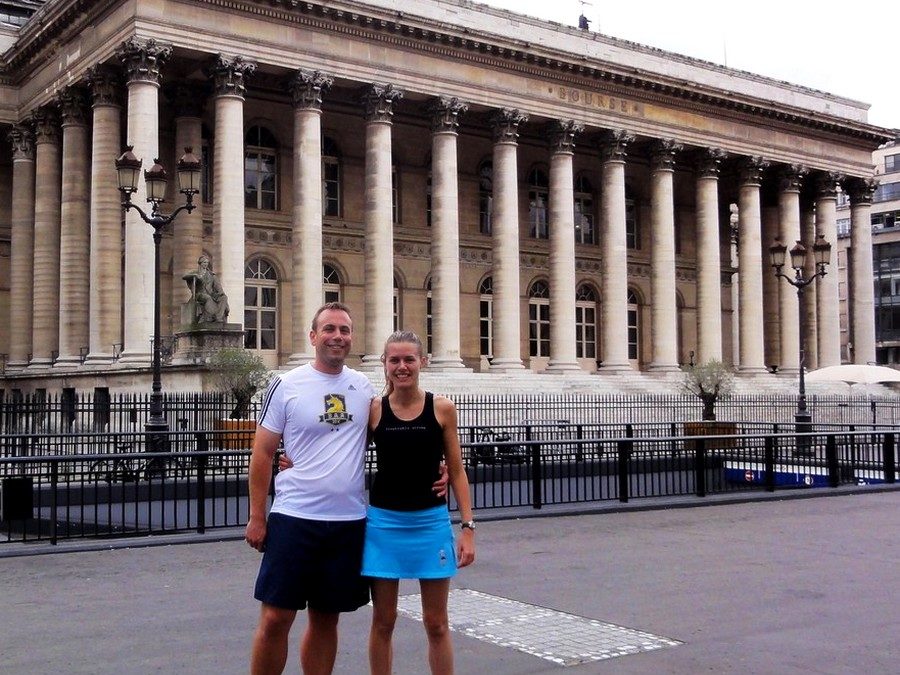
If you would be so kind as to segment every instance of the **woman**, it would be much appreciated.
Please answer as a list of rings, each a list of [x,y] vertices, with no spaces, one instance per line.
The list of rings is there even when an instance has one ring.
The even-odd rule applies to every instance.
[[[450,400],[424,391],[419,385],[419,374],[426,361],[421,340],[413,332],[397,331],[387,339],[382,357],[387,385],[387,395],[371,402],[369,428],[376,446],[377,472],[370,491],[362,574],[371,578],[373,617],[369,646],[370,669],[373,675],[390,674],[392,666],[392,635],[397,615],[399,580],[403,578],[419,579],[424,623],[429,643],[428,657],[432,674],[453,673],[453,659],[447,608],[450,580],[458,568],[471,564],[475,557],[474,528],[467,478],[462,463],[455,406]],[[446,462],[450,482],[462,519],[462,527],[455,544],[445,497],[434,496],[432,485],[439,476],[441,462]]]

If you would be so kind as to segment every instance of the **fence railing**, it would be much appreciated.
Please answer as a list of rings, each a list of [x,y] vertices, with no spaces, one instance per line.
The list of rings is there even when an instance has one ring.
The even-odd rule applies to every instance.
[[[563,425],[556,423],[523,427],[496,427],[485,437],[483,427],[461,429],[462,451],[475,510],[511,507],[541,508],[545,505],[694,495],[698,497],[719,493],[897,481],[895,427],[871,427],[860,431],[837,425],[817,425],[811,433],[796,434],[765,423],[732,424],[728,434],[717,433],[724,427],[688,427],[689,434],[654,433],[654,425]],[[64,436],[32,435],[2,437],[7,451],[0,458],[0,543],[155,534],[245,525],[248,515],[247,474],[252,432],[174,432],[166,435],[166,452],[148,452],[148,433],[69,434]],[[366,477],[374,472],[374,455],[367,453]]]

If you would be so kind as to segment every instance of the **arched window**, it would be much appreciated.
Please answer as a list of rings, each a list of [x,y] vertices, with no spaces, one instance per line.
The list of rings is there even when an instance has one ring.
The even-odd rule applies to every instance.
[[[549,181],[545,171],[536,167],[528,174],[530,236],[540,239],[547,239],[549,235],[548,228],[548,207]]]
[[[322,171],[323,193],[323,216],[338,218],[341,213],[341,172],[340,153],[337,145],[331,137],[324,137],[322,147]]]
[[[627,299],[627,324],[628,346],[628,358],[637,366],[640,356],[640,344],[639,305],[636,293],[631,289],[629,289]]]
[[[481,234],[490,235],[492,232],[492,214],[493,200],[492,196],[493,182],[493,170],[491,161],[486,161],[481,163],[478,169],[479,191],[479,230]]]
[[[593,188],[588,178],[582,174],[576,179],[574,187],[575,229],[575,242],[583,244],[595,244],[594,223]]]
[[[261,126],[253,126],[248,131],[245,137],[245,207],[249,208],[269,210],[277,210],[278,206],[277,146],[274,136],[269,130]]]
[[[485,357],[489,358],[493,358],[492,329],[492,296],[493,292],[492,283],[492,277],[486,277],[481,283],[479,287],[479,293],[480,297],[479,304],[480,349],[480,354]]]
[[[638,217],[637,202],[634,194],[630,187],[626,186],[625,194],[626,224],[626,242],[627,248],[635,250],[640,249],[640,231]]]
[[[576,357],[582,358],[596,359],[596,322],[597,310],[596,295],[594,290],[589,284],[581,284],[576,291]]]
[[[245,267],[244,301],[245,309],[244,314],[245,348],[258,351],[273,351],[277,349],[278,280],[276,270],[272,264],[263,258],[256,258],[247,263]]]
[[[331,265],[325,263],[323,266],[323,290],[324,294],[323,301],[325,303],[341,301],[341,281],[340,276],[336,269]]]
[[[529,291],[529,352],[531,357],[544,357],[549,356],[550,348],[550,315],[549,286],[545,281],[536,281]]]

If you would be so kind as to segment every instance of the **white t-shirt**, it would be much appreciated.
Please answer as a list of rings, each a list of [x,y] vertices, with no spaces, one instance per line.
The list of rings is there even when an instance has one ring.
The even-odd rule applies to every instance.
[[[376,392],[364,375],[345,366],[339,375],[324,374],[307,363],[275,378],[268,388],[258,420],[261,426],[282,436],[286,453],[294,465],[291,469],[277,473],[275,483],[275,497],[271,511],[313,520],[338,521],[361,519],[366,515],[364,489],[364,462],[370,402]]]

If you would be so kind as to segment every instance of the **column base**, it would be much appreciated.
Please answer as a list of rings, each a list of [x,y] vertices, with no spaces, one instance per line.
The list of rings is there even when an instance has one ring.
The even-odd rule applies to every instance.
[[[625,362],[623,363],[603,363],[595,373],[602,375],[609,374],[620,374],[636,372],[630,363]]]
[[[364,355],[359,366],[355,369],[365,372],[377,372],[382,371],[384,366],[381,361],[381,354],[377,355]]]
[[[555,362],[551,361],[548,365],[542,372],[549,374],[562,374],[583,372],[582,368],[576,362],[560,361]]]
[[[25,370],[28,366],[28,361],[11,361],[6,364],[6,371],[18,371]]]
[[[62,356],[57,358],[57,359],[53,365],[54,368],[74,368],[79,367],[83,364],[81,358],[77,356]]]
[[[658,374],[662,375],[681,372],[681,368],[676,364],[652,363],[647,366],[647,372],[654,375]]]
[[[38,357],[36,358],[32,358],[27,367],[28,370],[39,370],[52,368],[53,362],[51,358],[47,357]]]
[[[283,367],[286,369],[290,369],[307,364],[315,359],[315,354],[299,353],[291,355]]]
[[[770,374],[768,369],[763,366],[739,366],[736,372],[741,376],[745,375],[752,376]]]
[[[138,366],[149,367],[152,362],[152,356],[149,352],[145,353],[135,352],[123,352],[117,362],[117,365],[126,366]]]
[[[474,372],[471,368],[466,367],[463,363],[461,359],[452,357],[448,358],[438,358],[429,360],[427,370],[433,372],[444,372],[467,373]]]
[[[528,372],[520,359],[504,359],[494,358],[491,362],[488,372],[506,374],[523,373]]]
[[[98,354],[88,354],[84,363],[87,366],[109,366],[116,362],[116,359],[110,354],[96,353]]]
[[[798,377],[800,372],[799,367],[779,367],[776,373],[777,376],[792,377]]]

